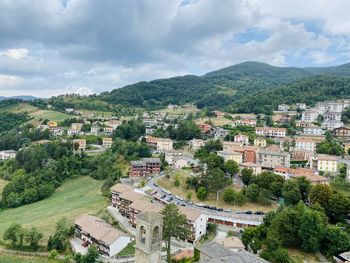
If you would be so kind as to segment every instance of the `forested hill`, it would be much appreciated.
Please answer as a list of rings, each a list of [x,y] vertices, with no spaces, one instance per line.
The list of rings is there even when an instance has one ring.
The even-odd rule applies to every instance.
[[[289,104],[299,102],[303,102],[311,105],[318,101],[322,101],[334,99],[350,98],[350,78],[331,75],[319,75],[310,77],[288,84],[257,91],[243,98],[231,108],[232,111],[241,112],[245,112],[268,113],[277,108],[278,104],[286,103]]]
[[[108,92],[103,93],[97,97],[101,100],[116,105],[131,106],[153,108],[165,106],[171,103],[176,104],[194,103],[200,108],[206,107],[213,108],[226,108],[234,109],[233,105],[239,103],[242,109],[246,107],[241,102],[246,101],[245,97],[254,98],[250,95],[262,90],[262,94],[266,92],[270,92],[273,88],[299,81],[303,79],[322,74],[350,77],[350,64],[346,64],[334,67],[312,68],[276,67],[264,63],[254,62],[246,62],[208,73],[203,76],[196,76],[190,75],[165,79],[161,79],[147,82],[145,81],[130,85]],[[296,92],[295,96],[300,97]]]

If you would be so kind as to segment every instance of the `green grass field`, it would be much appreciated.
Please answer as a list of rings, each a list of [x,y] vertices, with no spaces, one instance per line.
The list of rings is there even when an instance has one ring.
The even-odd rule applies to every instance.
[[[28,205],[16,208],[4,210],[0,212],[0,237],[6,228],[12,223],[19,223],[26,227],[35,226],[44,234],[44,238],[43,243],[54,232],[55,224],[60,218],[65,217],[72,222],[82,214],[96,214],[106,206],[108,201],[103,196],[102,198],[100,189],[104,181],[97,181],[89,177],[80,177],[68,181],[58,188],[50,198]]]
[[[50,262],[51,263],[55,263],[59,261],[53,260],[48,260],[47,258],[41,257],[20,256],[18,255],[8,255],[0,254],[0,263],[46,263]]]
[[[41,120],[48,119],[54,121],[60,122],[68,118],[73,118],[74,116],[63,113],[57,111],[49,110],[43,110],[33,106],[27,103],[20,103],[17,105],[13,106],[3,109],[14,113],[27,112],[30,116],[34,118],[35,119],[30,120],[30,123],[37,125],[41,123]]]

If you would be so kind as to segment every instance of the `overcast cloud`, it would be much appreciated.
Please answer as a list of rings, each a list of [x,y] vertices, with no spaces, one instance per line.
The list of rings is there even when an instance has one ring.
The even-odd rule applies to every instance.
[[[241,62],[254,60],[281,66],[320,66],[335,65],[348,62],[350,54],[349,38],[350,28],[350,19],[348,13],[350,9],[350,0],[316,0],[312,1],[298,0],[184,0],[34,0],[18,0],[14,1],[0,0],[0,96],[25,95],[33,95],[43,97],[74,92],[83,94],[98,93],[142,80],[149,80],[187,74],[203,74],[209,71]]]

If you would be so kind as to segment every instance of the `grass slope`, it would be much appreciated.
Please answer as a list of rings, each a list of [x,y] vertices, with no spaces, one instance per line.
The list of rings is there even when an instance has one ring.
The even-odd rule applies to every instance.
[[[1,179],[0,180],[0,200],[1,198],[1,194],[3,189],[8,182],[8,181]]]
[[[107,203],[106,199],[101,196],[100,189],[104,181],[97,181],[89,177],[80,177],[66,182],[60,187],[56,191],[50,198],[28,205],[12,209],[7,209],[1,212],[0,213],[0,237],[6,228],[12,223],[18,223],[27,227],[34,226],[44,233],[44,237],[45,241],[54,232],[55,224],[60,218],[65,217],[72,222],[78,217],[83,214],[95,214],[105,207]]]
[[[74,116],[63,113],[57,111],[49,110],[43,110],[33,106],[27,103],[20,103],[17,105],[12,106],[5,108],[2,109],[2,110],[11,112],[16,113],[27,112],[31,118],[34,118],[29,122],[34,124],[35,125],[39,125],[42,120],[47,119],[54,121],[60,122],[68,118],[73,118]]]

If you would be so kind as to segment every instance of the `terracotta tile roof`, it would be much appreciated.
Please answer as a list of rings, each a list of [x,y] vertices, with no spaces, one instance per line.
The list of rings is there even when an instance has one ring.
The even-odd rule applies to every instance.
[[[128,200],[132,202],[136,201],[137,200],[142,199],[144,196],[141,194],[134,192],[125,192],[120,195],[120,198]]]
[[[186,216],[187,220],[194,221],[198,219],[202,214],[203,213],[199,210],[194,208],[190,208],[181,206],[176,206],[178,207],[180,212]]]
[[[151,202],[139,199],[140,200],[135,200],[129,207],[130,209],[134,209],[140,211],[140,213],[149,212],[155,212],[159,213],[162,209],[162,207],[158,205],[151,203]]]
[[[186,259],[194,257],[194,250],[192,249],[183,249],[183,250],[174,256],[173,257],[172,259],[178,261],[182,259]]]

